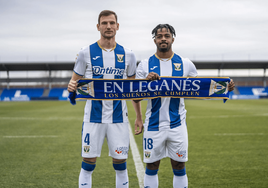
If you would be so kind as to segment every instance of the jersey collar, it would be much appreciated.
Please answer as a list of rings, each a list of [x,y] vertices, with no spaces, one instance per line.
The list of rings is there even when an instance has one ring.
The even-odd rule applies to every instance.
[[[107,52],[108,52],[108,50],[104,48],[100,45],[99,41],[97,41],[98,46],[103,50]],[[116,47],[117,43],[115,43],[115,45],[109,52],[113,51]]]
[[[172,59],[174,55],[174,51],[172,55],[172,56],[166,60],[161,59],[163,58],[158,57],[156,53],[155,54],[156,58],[157,58],[162,61],[168,61]]]

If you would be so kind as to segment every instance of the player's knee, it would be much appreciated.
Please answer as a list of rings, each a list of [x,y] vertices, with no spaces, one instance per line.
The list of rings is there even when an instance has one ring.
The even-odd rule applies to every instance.
[[[146,168],[150,170],[155,170],[159,169],[160,161],[158,161],[151,163],[147,163]]]
[[[96,159],[92,158],[83,158],[83,159],[82,163],[81,168],[87,171],[93,171],[95,169],[96,163]]]
[[[113,166],[115,170],[120,170],[118,171],[126,170],[127,166],[126,159],[121,159],[123,160],[119,159],[121,160],[117,159],[113,159]]]
[[[181,162],[175,161],[171,159],[171,164],[173,169],[180,170],[184,169],[185,167],[185,162]]]

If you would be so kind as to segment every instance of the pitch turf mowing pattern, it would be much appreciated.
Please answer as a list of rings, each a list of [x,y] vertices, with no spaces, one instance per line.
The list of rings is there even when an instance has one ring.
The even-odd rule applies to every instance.
[[[189,187],[198,188],[225,188],[230,187],[243,188],[268,187],[268,162],[267,158],[268,154],[268,100],[228,100],[225,104],[220,100],[186,100],[188,135],[189,133],[189,160],[186,164],[187,173],[189,182]],[[159,188],[172,187],[172,179],[173,175],[169,159],[165,159],[161,161],[159,172]],[[142,152],[142,137],[135,137],[140,150],[138,151]],[[143,104],[143,112],[147,104]]]
[[[189,160],[186,165],[189,182],[189,187],[220,188],[234,187],[249,188],[253,187],[264,188],[268,187],[268,164],[267,160],[268,150],[268,100],[229,100],[224,104],[219,100],[186,100],[188,135],[189,133]],[[80,149],[81,145],[81,132],[84,104],[83,100],[73,106],[68,102],[51,101],[45,102],[0,102],[0,187],[6,188],[17,187],[23,188],[34,187],[48,188],[53,187],[78,187],[78,179],[81,163]],[[105,141],[101,158],[97,158],[97,164],[93,174],[93,187],[115,187],[115,175],[111,159],[108,155],[108,148]],[[172,187],[172,179],[173,175],[169,159],[165,159],[161,161],[159,173],[159,187],[167,188]],[[131,152],[129,152],[128,167],[130,187],[139,187]],[[130,102],[128,102],[130,123],[134,126],[135,114]],[[142,155],[142,135],[135,137],[140,152]],[[146,100],[142,104],[144,115],[146,106]]]

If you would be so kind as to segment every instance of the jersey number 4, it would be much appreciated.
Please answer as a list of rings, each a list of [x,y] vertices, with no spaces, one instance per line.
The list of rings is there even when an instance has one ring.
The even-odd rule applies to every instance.
[[[90,143],[90,134],[88,132],[85,137],[84,141],[88,146]]]

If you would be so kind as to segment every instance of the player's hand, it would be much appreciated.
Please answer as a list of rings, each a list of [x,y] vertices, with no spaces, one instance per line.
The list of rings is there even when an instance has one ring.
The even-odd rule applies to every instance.
[[[138,134],[142,133],[143,129],[143,123],[142,119],[136,119],[135,122],[135,135],[140,135]]]
[[[231,78],[230,84],[229,82],[228,88],[229,92],[233,91],[235,87],[235,84],[233,80]]]
[[[69,84],[68,85],[68,90],[69,92],[73,92],[77,90],[77,82],[73,80],[70,80]]]
[[[159,75],[157,73],[151,72],[150,72],[146,78],[146,79],[153,80],[160,80],[161,79]]]

